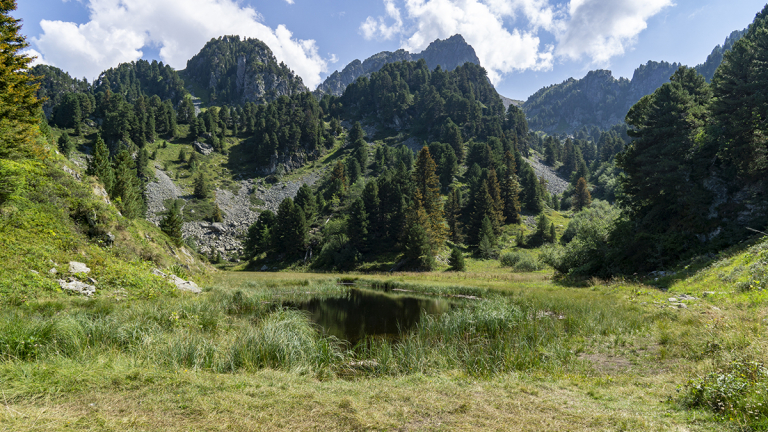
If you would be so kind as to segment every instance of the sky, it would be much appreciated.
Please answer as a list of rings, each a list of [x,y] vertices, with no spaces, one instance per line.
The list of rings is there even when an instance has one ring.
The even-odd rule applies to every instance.
[[[277,56],[298,74],[312,90],[330,74],[356,59],[362,60],[378,52],[404,49],[419,53],[433,41],[460,33],[473,47],[499,93],[510,98],[524,100],[540,88],[585,75],[591,69],[609,69],[617,77],[631,78],[634,69],[650,60],[676,62],[692,66],[703,62],[709,53],[733,31],[746,28],[766,4],[763,0],[360,0],[21,0],[12,15],[23,20],[22,32],[30,43],[29,55],[37,56],[36,62],[59,67],[76,77],[92,80],[109,67],[140,59],[163,61],[178,70],[212,38],[224,35],[255,37],[265,42]]]

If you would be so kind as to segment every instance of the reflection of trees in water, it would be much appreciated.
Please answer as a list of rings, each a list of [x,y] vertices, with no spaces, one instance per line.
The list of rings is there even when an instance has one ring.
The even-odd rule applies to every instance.
[[[298,305],[300,309],[308,311],[313,322],[321,326],[327,334],[333,335],[350,342],[355,343],[367,335],[397,336],[401,330],[407,331],[420,321],[422,310],[429,314],[440,314],[450,309],[450,303],[440,300],[431,300],[402,296],[393,296],[355,289],[351,289],[345,296],[332,298],[314,299]]]

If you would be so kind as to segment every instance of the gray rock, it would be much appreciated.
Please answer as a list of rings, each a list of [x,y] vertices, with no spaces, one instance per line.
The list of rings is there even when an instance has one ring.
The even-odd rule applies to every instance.
[[[69,273],[75,274],[80,273],[88,273],[92,270],[86,266],[86,264],[74,261],[70,261],[72,262],[69,262]]]
[[[88,296],[92,296],[96,291],[96,287],[73,279],[68,280],[70,281],[58,280],[57,281],[62,289],[68,291]]]
[[[184,291],[192,292],[193,293],[198,294],[202,292],[198,285],[191,281],[184,280],[174,275],[170,275],[168,278],[170,282],[176,285],[177,289]]]
[[[39,275],[39,272],[34,270],[30,270],[30,272],[34,274]]]
[[[194,149],[200,153],[204,155],[208,155],[214,152],[214,149],[212,145],[205,143],[195,141],[193,144]]]
[[[47,272],[52,275],[56,275],[58,272],[59,271],[55,268],[52,268]]]
[[[67,167],[68,166],[63,166],[62,169],[65,172],[69,174],[74,178],[79,181],[81,181],[81,175],[73,170]]]
[[[679,299],[674,297],[668,299],[669,302],[673,302],[674,303],[679,302]]]
[[[707,297],[712,296],[716,294],[716,292],[712,291],[707,291],[703,292],[703,297]]]
[[[114,243],[116,239],[116,238],[111,232],[107,232],[104,237],[104,242],[106,246],[112,246]]]

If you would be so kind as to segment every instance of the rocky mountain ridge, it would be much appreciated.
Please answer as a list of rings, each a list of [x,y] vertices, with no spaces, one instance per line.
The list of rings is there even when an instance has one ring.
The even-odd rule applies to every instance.
[[[416,61],[423,58],[426,62],[430,69],[435,69],[438,65],[445,70],[452,70],[466,62],[481,64],[472,46],[466,43],[462,35],[458,34],[444,40],[438,39],[433,42],[421,53],[412,54],[402,49],[392,52],[386,51],[378,53],[361,62],[357,59],[347,65],[341,72],[335,71],[316,89],[315,93],[319,98],[324,94],[339,96],[343,93],[347,86],[360,77],[369,75],[381,69],[385,64],[403,61]]]

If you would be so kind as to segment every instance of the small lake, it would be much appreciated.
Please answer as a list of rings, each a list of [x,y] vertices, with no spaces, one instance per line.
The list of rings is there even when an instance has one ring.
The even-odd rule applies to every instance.
[[[313,322],[322,328],[325,333],[355,344],[367,336],[394,338],[398,337],[401,331],[406,332],[418,323],[424,312],[431,315],[439,315],[451,309],[451,303],[442,299],[432,299],[403,295],[392,295],[369,290],[351,288],[345,295],[338,297],[318,298],[303,302],[290,303],[286,306],[306,311]]]

